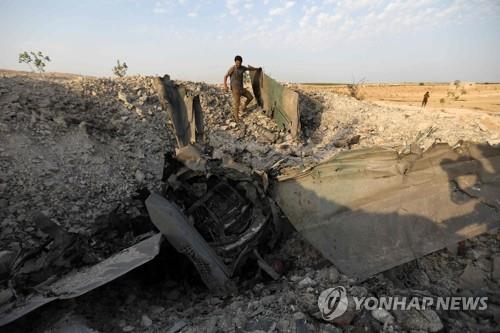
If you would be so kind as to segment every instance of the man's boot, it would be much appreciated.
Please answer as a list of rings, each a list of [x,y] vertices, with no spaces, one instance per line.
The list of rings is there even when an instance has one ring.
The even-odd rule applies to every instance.
[[[247,110],[247,107],[250,103],[252,101],[247,99],[244,105],[243,106],[241,111],[243,115]]]

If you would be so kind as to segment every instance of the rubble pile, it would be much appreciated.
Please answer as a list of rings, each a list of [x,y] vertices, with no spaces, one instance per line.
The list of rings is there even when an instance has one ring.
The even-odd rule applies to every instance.
[[[363,283],[359,283],[337,270],[297,234],[287,240],[273,256],[286,262],[287,270],[282,278],[275,282],[261,277],[239,281],[238,288],[232,295],[220,296],[207,291],[203,286],[187,285],[181,279],[167,278],[156,284],[145,286],[134,280],[119,281],[80,298],[68,308],[61,305],[43,309],[39,317],[58,319],[62,315],[53,315],[59,311],[67,316],[68,312],[76,318],[84,317],[89,322],[84,326],[103,332],[180,332],[184,333],[207,332],[317,332],[325,333],[358,332],[464,332],[493,331],[500,313],[499,266],[490,276],[492,268],[500,259],[500,233],[496,232],[467,241],[458,248],[445,249],[386,272],[377,275]],[[325,322],[321,317],[317,304],[318,296],[323,290],[339,285],[345,287],[349,296],[370,297],[395,296],[399,297],[424,296],[489,296],[489,305],[487,311],[437,311],[433,309],[404,311],[366,310],[349,309],[332,323]],[[43,325],[49,325],[50,321],[44,320]]]
[[[366,147],[381,146],[393,148],[403,147],[415,142],[424,150],[436,142],[445,142],[452,145],[461,140],[476,142],[488,142],[495,143],[500,138],[500,134],[492,132],[482,125],[482,120],[492,117],[486,114],[476,117],[467,118],[463,115],[447,112],[443,110],[423,110],[419,108],[402,108],[395,106],[381,106],[371,102],[357,100],[348,96],[331,92],[325,89],[303,88],[301,92],[301,112],[303,132],[307,142],[306,147],[310,147],[316,161],[337,153],[338,148],[350,146],[349,141],[354,137],[359,136],[359,147]]]
[[[140,188],[154,189],[159,188],[162,174],[164,152],[172,147],[172,138],[167,130],[165,113],[155,104],[154,93],[147,78],[139,77],[117,80],[87,78],[65,79],[42,79],[32,76],[16,76],[4,75],[0,80],[0,136],[2,142],[0,148],[0,243],[7,248],[15,247],[32,248],[42,242],[32,218],[33,214],[42,213],[57,222],[69,232],[87,235],[94,233],[94,223],[99,217],[119,208],[131,218],[139,217],[138,202],[132,198]]]
[[[259,109],[253,100],[242,119],[244,126],[233,121],[231,115],[231,94],[224,94],[220,88],[203,84],[196,89],[201,92],[202,107],[205,113],[205,120],[208,142],[214,149],[215,156],[231,155],[234,159],[260,170],[268,170],[293,166],[309,166],[333,156],[344,150],[354,147],[366,147],[381,146],[393,148],[405,147],[415,142],[424,150],[436,142],[446,142],[452,145],[461,140],[476,142],[498,143],[500,136],[484,126],[482,122],[494,117],[488,115],[472,118],[458,114],[441,111],[423,111],[419,108],[407,109],[391,106],[380,106],[371,102],[357,100],[351,97],[324,90],[311,89],[293,85],[289,87],[300,92],[300,112],[302,128],[302,136],[295,140],[287,133],[278,130],[276,124]]]
[[[4,273],[3,264],[21,251],[44,248],[44,256],[33,257],[31,267],[40,268],[51,252],[47,251],[61,232],[65,247],[80,245],[88,255],[71,257],[69,263],[92,264],[135,242],[153,227],[141,228],[147,216],[143,192],[167,192],[170,196],[178,205],[214,207],[207,186],[218,188],[209,177],[201,179],[183,171],[164,179],[166,154],[174,152],[175,142],[171,121],[160,105],[151,77],[136,76],[117,79],[82,77],[40,77],[3,73],[0,79],[0,273]],[[161,268],[172,273],[166,280],[143,282],[159,271],[157,262],[152,274],[146,267],[142,277],[127,276],[72,301],[50,304],[14,326],[12,332],[27,330],[56,331],[56,327],[77,327],[81,331],[122,332],[346,332],[363,331],[464,332],[498,329],[500,306],[500,233],[496,231],[464,242],[458,247],[445,249],[374,276],[362,283],[341,273],[298,234],[293,232],[274,252],[262,255],[278,277],[260,273],[255,276],[235,277],[236,290],[226,295],[215,294],[201,284],[193,284],[172,275],[185,273],[182,267],[170,266]],[[189,94],[199,95],[203,112],[205,153],[228,164],[235,161],[250,167],[248,171],[261,175],[273,174],[286,167],[307,167],[350,148],[375,146],[404,147],[416,142],[423,149],[438,141],[453,143],[460,140],[482,142],[500,139],[477,120],[465,121],[457,114],[385,107],[329,92],[290,86],[299,91],[302,133],[296,140],[283,131],[252,102],[239,125],[231,119],[231,94],[223,92],[219,85],[176,81],[185,86]],[[330,324],[323,320],[317,305],[319,293],[336,285],[345,286],[349,296],[488,296],[489,306],[487,311],[440,311],[428,310],[396,311],[350,309]],[[45,272],[40,276],[20,275],[18,282],[30,288],[58,270]],[[204,220],[237,234],[221,219],[206,215]],[[232,184],[250,198],[253,190]],[[231,213],[233,198],[221,205]],[[261,211],[273,215],[266,203]],[[207,238],[212,228],[201,228]],[[64,260],[60,269],[71,269]],[[0,301],[13,297],[0,294]],[[212,238],[211,243],[228,241]]]

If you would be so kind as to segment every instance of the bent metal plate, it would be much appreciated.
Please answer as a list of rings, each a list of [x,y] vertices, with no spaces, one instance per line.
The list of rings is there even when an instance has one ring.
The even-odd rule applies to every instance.
[[[332,159],[303,172],[296,172],[280,177],[274,192],[274,197],[285,214],[300,233],[329,260],[345,273],[363,280],[375,274],[500,226],[500,147],[485,144],[461,143],[454,147],[444,144],[435,144],[424,152],[415,149],[403,155],[394,150],[382,148],[370,148],[342,152]]]
[[[48,285],[37,287],[37,292],[27,296],[15,300],[0,307],[0,326],[5,325],[19,318],[45,304],[57,299],[67,299],[79,296],[103,285],[148,262],[158,255],[162,238],[162,235],[158,233],[114,255],[95,265],[83,268],[79,270],[73,271],[65,275],[58,280]]]

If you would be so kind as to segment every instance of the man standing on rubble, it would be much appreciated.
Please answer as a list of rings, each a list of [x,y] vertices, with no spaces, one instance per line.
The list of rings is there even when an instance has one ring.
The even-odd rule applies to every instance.
[[[245,71],[255,71],[261,68],[254,68],[250,66],[246,67],[242,65],[242,57],[238,55],[234,59],[235,65],[231,66],[224,77],[224,91],[227,92],[228,90],[227,82],[227,78],[230,77],[230,81],[233,100],[233,116],[236,122],[239,123],[239,114],[240,102],[241,96],[245,96],[246,100],[241,112],[244,112],[249,103],[253,100],[253,96],[248,90],[243,87],[243,75]]]

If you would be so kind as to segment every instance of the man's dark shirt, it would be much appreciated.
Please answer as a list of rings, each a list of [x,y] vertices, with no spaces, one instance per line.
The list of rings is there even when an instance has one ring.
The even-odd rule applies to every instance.
[[[231,90],[233,91],[237,91],[242,94],[243,88],[243,76],[244,72],[248,70],[248,68],[244,66],[236,67],[234,64],[228,71],[226,75],[230,77]]]

